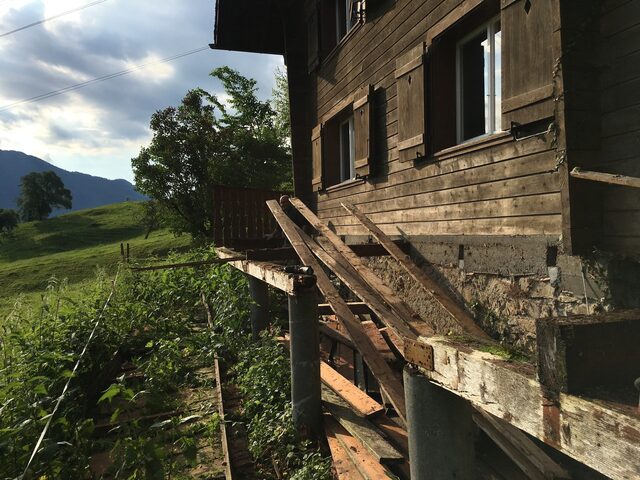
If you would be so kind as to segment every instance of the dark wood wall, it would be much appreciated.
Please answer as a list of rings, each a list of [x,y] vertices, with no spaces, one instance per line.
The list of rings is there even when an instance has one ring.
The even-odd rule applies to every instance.
[[[332,223],[339,234],[358,235],[366,233],[339,205],[344,201],[356,204],[388,233],[398,235],[397,226],[408,235],[545,235],[560,238],[562,227],[561,177],[557,169],[558,157],[556,132],[550,131],[546,134],[519,141],[504,133],[431,153],[424,161],[399,162],[398,148],[398,108],[395,72],[397,59],[423,41],[428,44],[454,23],[455,18],[481,2],[475,0],[371,1],[366,23],[361,26],[327,58],[321,58],[317,71],[309,77],[312,95],[307,99],[312,124],[317,125],[328,112],[362,87],[370,84],[373,88],[374,134],[371,174],[366,180],[313,193],[313,201],[320,217]],[[536,82],[536,92],[525,92],[509,104],[513,110],[506,118],[516,117],[521,122],[554,114],[554,103],[551,99],[553,80],[553,61],[547,58],[535,63],[541,70],[532,77],[540,80],[548,92],[544,95]],[[552,33],[550,27],[542,40],[541,52],[551,52]],[[502,8],[524,8],[525,0],[501,0]],[[521,64],[523,79],[531,66]],[[431,111],[428,122],[438,122],[438,117]],[[533,9],[540,8],[540,0],[533,0]],[[510,68],[517,72],[519,66],[511,64]],[[449,108],[456,110],[454,101]],[[530,54],[536,49],[527,47]]]
[[[604,8],[601,17],[601,49],[599,50],[602,60],[600,71],[601,103],[602,161],[597,169],[607,172],[640,177],[640,0],[608,0],[603,2]],[[640,189],[608,186],[603,188],[603,239],[605,248],[616,252],[640,255]]]

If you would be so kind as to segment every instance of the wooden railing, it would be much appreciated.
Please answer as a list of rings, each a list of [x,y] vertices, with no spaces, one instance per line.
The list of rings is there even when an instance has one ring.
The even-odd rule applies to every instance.
[[[235,247],[253,241],[259,242],[276,229],[276,222],[266,205],[267,200],[277,199],[285,193],[259,188],[216,186],[213,190],[213,202],[214,208],[212,221],[213,223],[214,243],[217,246]]]

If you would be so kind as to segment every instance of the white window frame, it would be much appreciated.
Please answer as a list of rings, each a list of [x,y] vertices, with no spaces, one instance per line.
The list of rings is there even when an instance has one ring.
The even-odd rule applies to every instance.
[[[470,141],[492,134],[497,133],[499,130],[496,124],[496,109],[501,109],[501,105],[497,105],[496,98],[502,98],[502,95],[496,95],[496,56],[495,35],[497,32],[496,26],[501,23],[499,15],[482,24],[482,25],[469,34],[462,38],[456,45],[456,95],[457,127],[457,140],[458,144]],[[487,32],[487,38],[489,41],[490,57],[489,78],[489,107],[488,118],[485,118],[485,133],[475,137],[464,139],[463,134],[463,116],[464,110],[462,90],[463,67],[461,51],[463,45],[483,31]]]
[[[340,183],[348,181],[355,178],[355,141],[354,118],[353,113],[348,118],[341,122],[338,127],[339,137],[340,167],[339,165],[340,173]],[[346,141],[348,144],[349,158],[345,158],[344,154],[345,150],[344,146]],[[347,162],[349,169],[349,177],[345,178],[342,173],[346,170]],[[348,124],[348,134],[346,139],[345,137],[343,128],[345,124]]]
[[[359,7],[358,0],[335,0],[336,24],[336,42],[339,44],[357,24],[358,9]],[[346,25],[345,26],[344,35],[341,35],[341,31],[342,23],[340,19],[340,10],[344,8],[344,12]],[[350,13],[350,8],[356,10],[356,22],[353,21],[353,17]]]

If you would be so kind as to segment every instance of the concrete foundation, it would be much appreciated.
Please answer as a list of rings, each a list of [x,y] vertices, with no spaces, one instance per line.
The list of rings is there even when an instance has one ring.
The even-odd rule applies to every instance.
[[[466,401],[432,383],[412,367],[406,366],[404,372],[405,396],[406,403],[411,477],[414,480],[462,480],[476,478],[475,453],[476,428],[472,418],[472,408]]]
[[[307,439],[317,438],[321,428],[321,392],[319,336],[318,297],[315,288],[301,291],[288,297],[290,334],[291,386],[293,414],[293,420],[300,437]]]

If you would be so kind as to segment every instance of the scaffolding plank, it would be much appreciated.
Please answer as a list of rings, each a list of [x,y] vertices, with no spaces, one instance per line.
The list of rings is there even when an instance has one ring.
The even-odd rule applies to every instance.
[[[354,252],[351,248],[347,245],[299,199],[294,198],[290,201],[307,220],[346,260],[362,277],[367,284],[375,291],[379,293],[384,300],[400,317],[406,321],[421,321],[419,315],[412,309],[368,267],[364,263]],[[391,242],[397,247],[399,251],[403,251],[401,247],[395,242]],[[406,336],[413,338],[410,333],[404,332]]]
[[[377,240],[389,251],[390,255],[396,259],[412,277],[428,291],[451,315],[466,332],[480,338],[491,339],[475,322],[473,318],[465,308],[461,305],[435,280],[419,267],[411,260],[410,256],[401,251],[394,242],[364,214],[353,205],[342,203],[343,208],[355,217],[362,225],[366,227]]]
[[[397,379],[392,370],[379,353],[365,332],[361,324],[351,311],[346,303],[340,296],[338,292],[302,238],[302,232],[288,217],[276,201],[268,201],[267,204],[280,226],[303,263],[313,269],[316,275],[317,284],[326,301],[331,304],[339,320],[343,324],[350,336],[352,341],[364,358],[372,373],[389,397],[398,415],[406,422],[406,408],[402,383]]]
[[[383,407],[326,363],[321,361],[321,379],[323,383],[329,387],[344,400],[360,415],[364,417],[383,411]]]
[[[364,480],[364,479],[340,440],[336,436],[336,430],[339,425],[329,416],[325,414],[324,421],[324,425],[328,443],[338,480]]]
[[[350,405],[341,398],[328,387],[323,386],[322,393],[323,404],[327,410],[347,431],[361,442],[376,459],[379,463],[386,464],[400,463],[404,462],[404,458],[402,454],[384,438],[374,425],[366,419],[358,416],[351,408]]]

